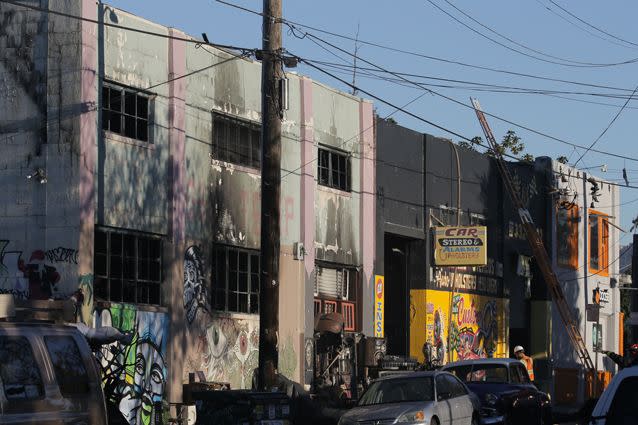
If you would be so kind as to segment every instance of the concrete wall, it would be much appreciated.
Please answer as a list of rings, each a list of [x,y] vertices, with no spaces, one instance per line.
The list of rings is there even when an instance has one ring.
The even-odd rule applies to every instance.
[[[552,259],[555,271],[560,281],[568,303],[572,308],[572,313],[580,326],[580,330],[593,362],[597,364],[599,370],[615,371],[615,367],[609,359],[602,355],[594,352],[592,348],[592,322],[587,320],[586,306],[592,303],[592,290],[598,288],[609,291],[609,303],[601,303],[600,321],[603,331],[602,350],[616,351],[619,343],[619,324],[620,296],[617,284],[611,282],[618,278],[620,243],[620,234],[618,229],[611,224],[620,225],[620,198],[618,188],[595,176],[553,161],[548,162],[548,169],[553,175],[553,187],[564,190],[566,195],[560,196],[556,195],[554,199],[554,209],[550,213],[550,217],[553,245]],[[565,242],[558,239],[556,231],[556,207],[561,200],[573,202],[579,209],[580,220],[578,224],[578,266],[577,270],[559,266],[557,262],[557,245]],[[589,255],[589,221],[588,212],[592,209],[609,216],[609,276],[598,275],[591,272],[588,267]],[[567,336],[566,332],[555,306],[553,306],[553,327],[552,348],[555,368],[579,368],[579,362]],[[596,203],[591,196],[592,183],[587,180],[591,178],[596,180],[600,188],[600,200]]]
[[[95,108],[94,104],[82,101],[79,81],[81,76],[81,26],[80,21],[2,3],[0,7],[0,111],[0,148],[3,154],[0,162],[0,291],[13,293],[22,298],[29,299],[66,298],[78,288],[78,264],[86,254],[80,250],[79,229],[79,209],[80,117]],[[80,1],[66,1],[51,5],[51,9],[75,15],[81,14]],[[46,174],[46,183],[40,184],[37,178],[27,179],[38,168]],[[47,2],[31,1],[29,5],[47,7]]]

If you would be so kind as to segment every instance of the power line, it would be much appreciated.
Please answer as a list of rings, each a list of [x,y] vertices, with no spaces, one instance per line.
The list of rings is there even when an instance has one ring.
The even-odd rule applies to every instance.
[[[229,50],[235,50],[243,52],[254,52],[255,49],[250,49],[229,45],[219,44],[196,40],[192,38],[179,37],[168,34],[164,34],[121,25],[108,22],[101,22],[97,20],[53,10],[16,1],[12,0],[0,0],[0,3],[4,3],[49,14],[51,14],[77,20],[106,26],[157,37],[166,39],[170,39],[198,45],[206,45],[220,49]]]
[[[514,40],[507,36],[482,23],[473,17],[469,14],[458,7],[448,0],[444,0],[447,4],[456,10],[464,16],[487,30],[496,35],[518,46],[538,54],[554,59],[579,65],[598,66],[602,66],[599,64],[588,62],[584,62],[567,59],[552,55],[543,52],[527,46]],[[434,3],[430,0],[427,0],[431,3]]]
[[[609,39],[593,32],[581,26],[570,20],[539,0],[535,1],[545,9],[549,11],[556,16],[573,26],[587,33],[592,36],[597,38],[608,42],[618,46],[631,49],[636,47],[628,46],[625,44],[620,43],[612,39]]]
[[[382,71],[389,73],[396,76],[402,80],[417,87],[421,88],[433,94],[465,107],[473,110],[473,106],[467,104],[428,88],[422,86],[423,85],[391,72],[384,68],[358,56],[358,60],[359,60],[375,67]],[[587,149],[587,147],[573,143],[531,128],[527,126],[514,122],[488,112],[484,112],[486,115],[536,134],[559,142],[573,147],[577,147],[583,149]],[[304,37],[310,37],[320,41],[323,43],[344,53],[352,56],[353,54],[306,31]],[[591,151],[610,156],[628,160],[638,162],[637,158],[630,157],[623,155],[602,151],[590,148]],[[309,64],[308,60],[303,62]]]
[[[473,28],[442,8],[431,0],[426,0],[436,8],[457,22],[471,31],[492,42],[506,49],[520,54],[524,56],[548,63],[571,67],[586,68],[619,66],[638,62],[638,58],[631,59],[626,61],[614,63],[588,63],[582,62],[566,63],[545,59],[544,58],[529,54],[500,42],[489,36]],[[575,62],[570,60],[560,59],[565,62]]]
[[[421,58],[469,68],[511,75],[519,77],[542,80],[596,88],[631,91],[631,89],[627,89],[609,86],[548,77],[501,69],[472,64],[450,59],[428,55],[418,52],[411,51],[360,39],[356,39],[352,37],[308,25],[288,19],[282,19],[282,23],[293,25],[339,38],[358,42],[362,44],[393,52]],[[216,0],[216,2],[256,15],[263,16],[261,12],[255,11],[224,0]]]
[[[553,0],[548,0],[553,4],[560,9],[569,15],[586,25],[592,28],[613,38],[626,43],[634,46],[638,46],[638,44],[624,39],[614,35],[598,27],[591,24],[577,16],[568,10],[564,8],[558,4]]]
[[[596,144],[611,127],[626,107],[629,102],[638,89],[637,85],[631,96],[627,100],[607,126],[600,134],[592,143],[585,152],[583,152],[573,166],[576,166],[582,159]]]
[[[438,87],[488,91],[496,93],[535,94],[560,94],[599,97],[617,99],[626,99],[631,98],[630,94],[624,95],[618,94],[591,92],[570,91],[510,86],[486,83],[464,80],[452,79],[427,75],[395,71],[380,71],[379,69],[357,66],[357,70],[367,71],[372,72],[364,75],[390,82],[403,81],[391,79],[376,74],[380,73],[431,80],[463,84],[474,85],[479,87],[447,85],[438,85]],[[351,71],[353,67],[349,62],[340,56],[336,56],[345,63],[343,64],[306,58],[306,59],[318,64],[343,70]],[[605,104],[608,106],[614,106],[619,107],[622,105],[615,105]],[[323,49],[326,50],[324,46],[319,46]],[[332,51],[330,54],[335,55]],[[431,84],[426,85],[437,86]]]

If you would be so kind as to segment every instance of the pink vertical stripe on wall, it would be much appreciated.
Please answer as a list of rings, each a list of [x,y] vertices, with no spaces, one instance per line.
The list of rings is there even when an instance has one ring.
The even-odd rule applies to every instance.
[[[367,101],[360,102],[360,133],[361,155],[361,224],[361,240],[362,264],[364,275],[364,284],[369,285],[372,279],[375,245],[375,152],[374,121],[373,114],[373,104]]]
[[[184,171],[185,167],[185,112],[186,82],[184,78],[169,82],[169,139],[172,162],[172,191],[173,195],[172,204],[172,221],[173,236],[175,243],[183,241],[185,237],[185,220],[186,192]],[[174,78],[186,74],[186,61],[185,57],[186,49],[185,42],[171,38],[169,42],[169,78]],[[174,29],[170,29],[168,34],[172,37],[186,38],[185,34]]]
[[[302,163],[301,176],[301,238],[306,249],[304,264],[307,275],[310,275],[314,268],[315,256],[314,248],[315,226],[315,190],[316,186],[315,175],[316,164],[315,160],[316,150],[314,144],[314,130],[313,109],[312,105],[313,99],[312,94],[313,84],[311,80],[303,76],[300,81],[301,101],[301,159]]]

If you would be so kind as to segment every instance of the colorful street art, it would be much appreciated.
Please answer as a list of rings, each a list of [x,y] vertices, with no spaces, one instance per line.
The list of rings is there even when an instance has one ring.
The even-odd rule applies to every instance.
[[[208,381],[229,382],[233,389],[252,388],[253,371],[258,367],[258,355],[259,335],[258,318],[251,320],[221,317],[213,317],[205,332],[205,343],[203,359],[203,368]]]
[[[452,293],[448,291],[424,290],[412,290],[411,295],[412,305],[415,310],[414,318],[411,322],[411,355],[416,356],[422,361],[427,353],[434,362],[443,364],[451,361],[491,357],[505,357],[507,353],[507,341],[505,341],[505,305],[507,299],[463,293]]]
[[[185,251],[184,262],[184,307],[186,311],[186,316],[189,324],[191,324],[195,318],[199,309],[208,310],[208,294],[204,279],[204,269],[202,256],[199,247],[195,246],[191,246]]]
[[[77,289],[77,260],[78,252],[74,249],[59,247],[48,251],[36,249],[29,256],[23,258],[23,251],[15,250],[16,251],[6,250],[10,242],[6,240],[0,240],[0,293],[9,293],[20,299],[26,300],[65,299],[72,295]]]
[[[166,350],[168,330],[168,318],[165,313],[142,311],[131,305],[112,304],[109,308],[95,310],[95,327],[112,326],[132,336],[132,342],[128,345],[115,343],[102,347],[97,356],[101,367],[104,391],[111,416],[119,411],[128,425],[148,425],[157,423],[161,420],[164,409],[164,398],[167,376]]]

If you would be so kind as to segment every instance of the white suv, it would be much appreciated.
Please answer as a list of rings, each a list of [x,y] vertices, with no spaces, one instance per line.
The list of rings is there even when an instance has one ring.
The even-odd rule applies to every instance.
[[[105,403],[98,368],[86,339],[75,327],[62,325],[0,321],[0,424],[34,424],[45,425],[49,424],[106,425],[107,421]]]
[[[593,411],[590,421],[590,425],[613,425],[638,424],[638,366],[634,366],[623,369],[614,377],[609,385],[602,394]]]

